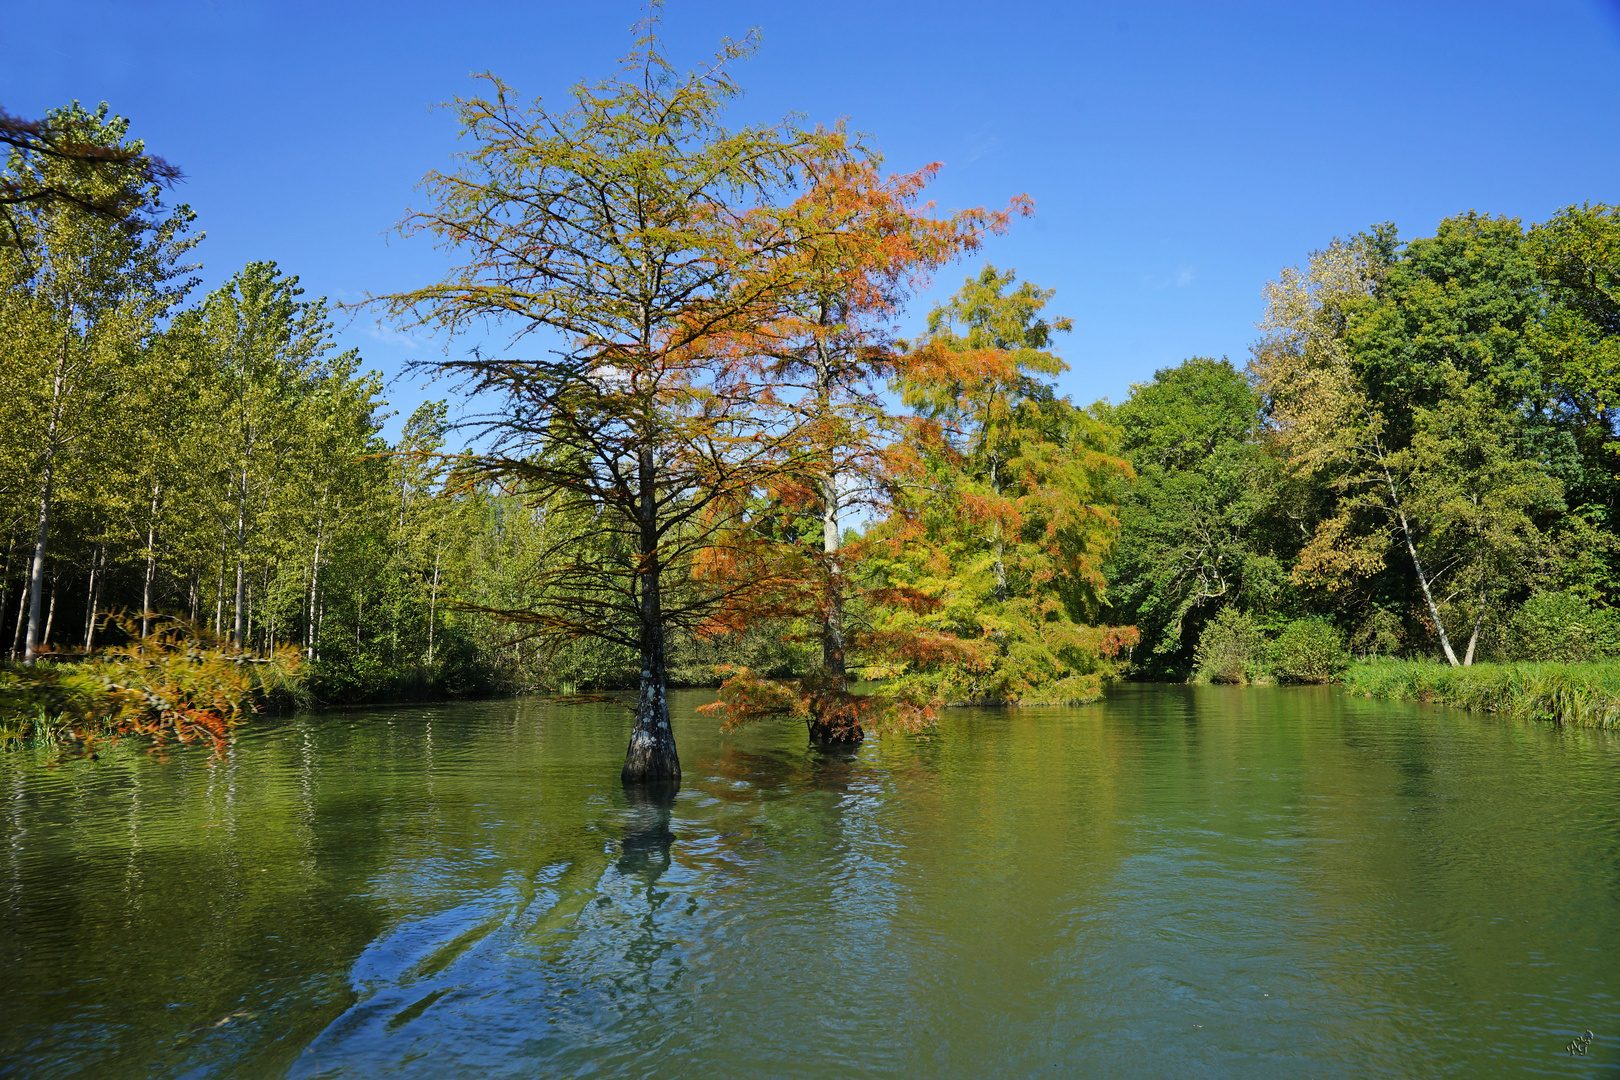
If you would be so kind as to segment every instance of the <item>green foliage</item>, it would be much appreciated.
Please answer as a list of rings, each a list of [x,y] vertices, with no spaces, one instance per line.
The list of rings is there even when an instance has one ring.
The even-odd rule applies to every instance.
[[[1264,633],[1254,617],[1236,608],[1226,607],[1214,616],[1202,630],[1194,656],[1195,680],[1203,682],[1244,684],[1264,677],[1266,673],[1267,645]]]
[[[1342,633],[1327,620],[1318,618],[1305,618],[1288,622],[1271,643],[1268,651],[1270,672],[1280,683],[1325,683],[1335,681],[1348,664]]]
[[[1563,509],[1562,486],[1527,451],[1512,415],[1493,405],[1484,386],[1458,383],[1435,407],[1414,410],[1415,432],[1405,453],[1396,457],[1407,474],[1406,512],[1425,523],[1424,553],[1432,584],[1469,597],[1478,612],[1500,603],[1505,595],[1531,580],[1553,545],[1541,526]]]
[[[1556,582],[1600,595],[1610,586],[1615,549],[1606,510],[1587,502],[1571,512],[1568,502],[1604,492],[1603,464],[1590,455],[1594,424],[1605,429],[1610,420],[1581,411],[1560,373],[1569,366],[1551,353],[1550,327],[1569,300],[1569,273],[1560,244],[1574,233],[1556,230],[1531,244],[1516,221],[1470,213],[1443,221],[1435,235],[1400,246],[1391,227],[1332,245],[1267,289],[1271,306],[1251,369],[1275,426],[1275,445],[1292,473],[1325,493],[1292,578],[1348,621],[1373,608],[1405,610],[1429,626],[1406,641],[1432,640],[1451,664],[1471,664],[1493,616],[1535,588]]]
[[[1348,691],[1370,697],[1414,700],[1576,726],[1620,728],[1620,663],[1566,664],[1479,664],[1464,668],[1419,661],[1381,661],[1350,666],[1344,679]]]
[[[1279,526],[1279,506],[1290,492],[1280,464],[1261,440],[1260,397],[1228,361],[1194,357],[1176,367],[1159,370],[1151,383],[1136,384],[1124,405],[1098,410],[1122,430],[1121,448],[1135,468],[1136,480],[1122,493],[1120,542],[1107,575],[1115,582],[1111,601],[1120,621],[1136,624],[1143,638],[1136,668],[1150,675],[1186,673],[1198,630],[1218,611],[1234,604],[1246,610],[1265,610],[1278,604],[1286,588],[1288,545]]]
[[[178,260],[193,247],[190,210],[164,208],[155,187],[114,200],[134,217],[118,219],[61,198],[12,214],[23,243],[0,252],[0,520],[10,540],[0,576],[1,649],[46,657],[93,649],[99,638],[122,636],[102,629],[109,609],[136,613],[131,634],[142,638],[161,613],[194,621],[255,657],[272,657],[290,640],[304,652],[310,691],[325,701],[509,687],[517,660],[495,659],[475,620],[449,610],[448,585],[486,577],[477,564],[453,563],[448,537],[453,499],[442,502],[444,405],[437,402],[407,425],[398,459],[378,435],[384,416],[380,377],[362,370],[358,355],[333,348],[328,305],[303,297],[297,280],[269,262],[252,262],[198,303],[180,307],[191,284]],[[54,130],[96,144],[140,150],[121,118],[72,106],[49,117]],[[37,164],[10,160],[10,178]],[[94,169],[70,182],[100,182]],[[32,558],[37,527],[44,541]]]
[[[916,347],[920,361],[901,389],[925,421],[926,504],[913,508],[931,542],[884,569],[892,586],[919,591],[933,606],[897,610],[888,616],[888,630],[919,624],[961,643],[960,654],[935,651],[932,673],[910,672],[937,699],[1052,704],[1091,700],[1137,637],[1134,628],[1099,626],[1107,586],[1102,566],[1118,532],[1115,481],[1129,474],[1129,465],[1111,452],[1115,434],[1106,424],[1062,398],[1045,379],[1068,368],[1049,348],[1054,333],[1069,329],[1069,320],[1042,317],[1051,293],[989,266],[929,317],[930,335]]]
[[[1537,592],[1530,597],[1507,620],[1504,649],[1513,660],[1537,662],[1586,663],[1620,656],[1620,616],[1611,609],[1597,608],[1582,596],[1569,592]]]
[[[1385,608],[1375,606],[1368,611],[1351,636],[1350,648],[1358,657],[1371,658],[1394,656],[1402,650],[1404,639],[1402,621],[1397,614]]]
[[[1380,253],[1373,270],[1378,283],[1369,298],[1351,307],[1345,334],[1352,368],[1391,424],[1389,434],[1399,443],[1411,434],[1417,409],[1434,408],[1451,396],[1457,380],[1482,387],[1497,408],[1514,409],[1540,401],[1545,395],[1543,372],[1530,332],[1540,311],[1537,268],[1525,245],[1523,230],[1518,220],[1470,212],[1442,220],[1434,234],[1399,247],[1392,225],[1376,230],[1370,248]]]

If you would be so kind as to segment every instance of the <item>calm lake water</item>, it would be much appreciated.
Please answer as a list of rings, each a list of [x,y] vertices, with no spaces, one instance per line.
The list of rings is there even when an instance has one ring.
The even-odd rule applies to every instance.
[[[187,748],[159,761],[132,745],[54,768],[22,751],[0,755],[0,1075],[8,1077],[1239,1077],[1614,1076],[1620,1067],[1620,737],[1342,697],[1337,691],[1125,686],[1099,705],[1069,710],[953,711],[933,734],[871,740],[853,755],[816,752],[787,724],[721,737],[685,694],[674,702],[686,783],[671,805],[629,800],[616,779],[628,731],[624,713],[528,700],[331,714],[266,722],[241,737],[224,760]],[[1596,1034],[1584,1058],[1564,1046],[1589,1028]]]

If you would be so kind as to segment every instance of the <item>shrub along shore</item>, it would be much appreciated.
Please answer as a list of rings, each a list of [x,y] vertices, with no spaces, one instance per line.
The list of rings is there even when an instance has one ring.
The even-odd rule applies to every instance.
[[[1342,677],[1347,691],[1369,697],[1414,700],[1502,714],[1524,719],[1603,728],[1620,728],[1620,662],[1562,663],[1489,663],[1457,668],[1430,661],[1383,661],[1351,665]]]
[[[44,661],[31,668],[13,663],[0,667],[0,745],[28,743],[74,748],[89,753],[100,741],[128,734],[148,737],[155,744],[205,742],[221,750],[233,729],[273,700],[296,702],[305,699],[299,652],[284,646],[256,655],[178,620],[165,620],[144,638],[132,634],[130,643],[71,660]]]

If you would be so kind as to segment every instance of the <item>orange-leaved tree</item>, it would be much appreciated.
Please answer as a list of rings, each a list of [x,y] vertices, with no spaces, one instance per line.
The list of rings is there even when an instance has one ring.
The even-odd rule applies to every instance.
[[[978,248],[985,234],[1003,231],[1014,213],[1030,213],[1028,198],[1018,197],[1002,212],[975,209],[939,217],[919,199],[940,166],[885,177],[871,158],[838,160],[813,175],[813,183],[791,209],[795,226],[808,241],[799,248],[800,282],[776,318],[737,342],[761,384],[760,407],[775,412],[777,429],[794,433],[780,448],[790,455],[750,510],[739,514],[707,570],[715,577],[735,576],[739,559],[750,561],[762,586],[738,595],[715,616],[714,627],[735,630],[764,619],[798,627],[820,646],[820,670],[795,680],[766,679],[744,668],[728,667],[719,702],[705,708],[733,724],[775,715],[802,718],[814,742],[859,742],[867,726],[884,717],[912,725],[932,718],[932,701],[853,693],[849,690],[852,659],[868,675],[915,666],[972,663],[972,649],[919,623],[882,632],[872,623],[872,613],[894,607],[920,612],[935,602],[915,589],[880,582],[868,569],[870,562],[926,540],[921,531],[896,528],[845,538],[845,529],[862,520],[906,517],[896,496],[909,477],[903,425],[883,394],[916,357],[895,337],[901,305],[942,265]]]
[[[667,703],[666,638],[706,623],[719,605],[755,584],[747,575],[699,580],[690,573],[692,555],[713,544],[737,507],[779,473],[798,434],[754,400],[759,388],[736,344],[777,317],[804,274],[803,248],[816,240],[792,205],[809,168],[825,170],[862,152],[840,129],[806,132],[788,124],[731,129],[722,124],[725,103],[738,92],[725,65],[750,51],[750,42],[726,43],[714,64],[682,77],[661,53],[651,17],[618,74],[600,84],[576,86],[567,111],[514,104],[506,86],[492,78],[493,97],[457,101],[464,137],[474,143],[456,171],[431,173],[424,182],[434,206],[406,217],[405,232],[430,234],[463,261],[443,282],[380,299],[397,324],[431,327],[456,339],[486,327],[506,342],[425,364],[496,407],[481,419],[485,442],[462,466],[464,476],[522,494],[558,525],[522,609],[496,611],[524,637],[556,643],[588,637],[636,652],[640,687],[622,777],[627,781],[678,781],[680,769]]]
[[[1069,368],[1051,349],[1055,334],[1070,330],[1070,319],[1046,319],[1040,314],[1052,294],[988,265],[947,303],[930,313],[927,336],[918,344],[903,383],[904,398],[920,417],[915,445],[934,480],[921,513],[950,562],[943,570],[935,556],[889,567],[888,574],[938,596],[941,603],[925,622],[986,647],[984,664],[943,670],[932,677],[933,692],[949,699],[1056,705],[1095,698],[1112,660],[1137,642],[1136,628],[1098,625],[1106,604],[1102,566],[1119,528],[1111,478],[1131,475],[1130,464],[1112,453],[1113,434],[1095,418],[1058,395],[1050,380]]]

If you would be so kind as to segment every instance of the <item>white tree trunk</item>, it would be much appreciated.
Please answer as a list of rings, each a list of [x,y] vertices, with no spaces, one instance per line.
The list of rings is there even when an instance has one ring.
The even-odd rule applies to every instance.
[[[148,524],[142,598],[141,637],[145,638],[150,632],[150,622],[152,611],[152,589],[155,573],[155,530],[160,488],[158,484],[154,483],[150,505]]]
[[[1396,515],[1404,541],[1419,581],[1420,587],[1444,653],[1450,665],[1455,667],[1460,665],[1433,597],[1429,582],[1416,549],[1411,526],[1398,497],[1397,489],[1387,464],[1382,461],[1382,451],[1379,447],[1380,462],[1391,498],[1391,505]]]
[[[59,582],[58,575],[54,572],[51,576],[51,583],[50,596],[47,615],[42,638],[40,644],[48,648],[51,635],[51,631],[54,620],[54,613],[59,590],[58,586]]]
[[[10,648],[10,655],[14,658],[19,656],[23,647],[24,635],[30,603],[30,590],[25,581],[20,593],[19,604],[12,644]]]
[[[307,658],[312,661],[318,658],[319,617],[319,591],[318,586],[322,544],[324,537],[324,517],[318,525],[317,537],[313,555],[310,577],[309,600],[309,615],[306,648]]]
[[[235,608],[233,639],[239,649],[245,646],[246,591],[245,568],[245,551],[244,547],[247,488],[247,468],[244,460],[239,491],[236,537]]]
[[[67,381],[73,301],[69,295],[66,306],[70,315],[65,326],[53,381],[52,404],[45,437],[40,500],[30,587],[29,617],[24,649],[24,663],[33,666],[40,639],[39,612],[43,581],[56,461],[58,433]],[[44,636],[47,641],[49,634],[49,615]],[[55,588],[52,590],[52,615],[54,611]]]
[[[15,537],[9,537],[8,542],[7,556],[3,575],[0,575],[0,619],[7,608],[9,597],[10,574],[12,567],[12,561],[16,546]]]
[[[40,618],[52,494],[54,455],[48,451],[43,475],[28,596],[28,615],[24,646],[24,664],[33,666],[41,638]]]
[[[436,617],[436,601],[440,580],[440,567],[442,548],[436,545],[434,569],[430,590],[430,617],[428,631],[427,665],[433,664]]]
[[[87,594],[87,615],[84,648],[86,654],[93,649],[99,605],[99,596],[105,576],[105,545],[98,545],[93,555]]]
[[[216,609],[214,621],[214,631],[216,636],[222,637],[224,633],[224,591],[226,555],[226,527],[222,522],[221,527],[221,536],[219,569],[216,588]]]
[[[1476,648],[1479,641],[1486,612],[1487,591],[1482,587],[1479,600],[1479,605],[1468,642],[1462,666],[1472,666],[1475,659]]]

